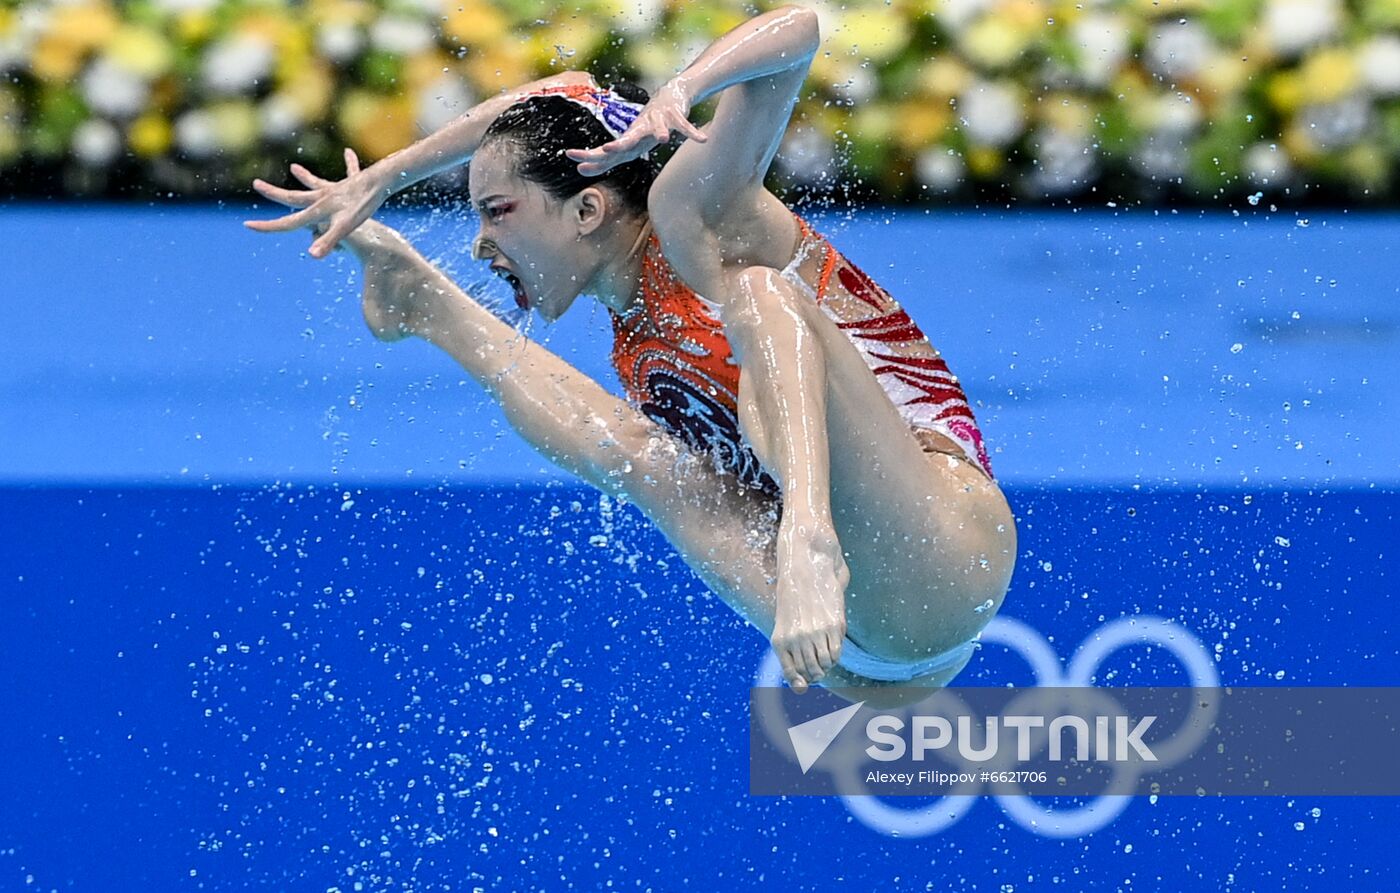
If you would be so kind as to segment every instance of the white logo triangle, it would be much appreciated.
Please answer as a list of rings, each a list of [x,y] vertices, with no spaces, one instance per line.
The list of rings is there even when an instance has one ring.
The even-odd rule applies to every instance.
[[[803,774],[816,762],[865,702],[860,702],[788,728],[788,733]]]

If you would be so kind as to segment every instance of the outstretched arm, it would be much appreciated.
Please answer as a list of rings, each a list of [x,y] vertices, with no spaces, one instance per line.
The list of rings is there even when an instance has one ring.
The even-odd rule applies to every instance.
[[[337,181],[322,180],[300,164],[291,164],[290,171],[307,189],[290,191],[256,179],[252,185],[262,196],[299,210],[274,220],[246,221],[247,227],[263,232],[281,232],[309,226],[319,233],[309,253],[316,258],[325,257],[340,241],[371,216],[389,196],[438,172],[465,162],[474,155],[488,127],[502,112],[529,93],[546,87],[593,82],[587,72],[566,72],[532,82],[481,102],[442,128],[407,147],[361,170],[350,171],[345,179]],[[352,154],[347,148],[347,168]]]

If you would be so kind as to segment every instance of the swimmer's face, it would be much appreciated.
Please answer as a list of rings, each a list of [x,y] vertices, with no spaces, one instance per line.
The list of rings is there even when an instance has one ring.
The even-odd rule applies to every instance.
[[[573,303],[593,275],[598,262],[585,235],[594,230],[600,221],[591,221],[586,194],[599,192],[592,189],[562,201],[546,193],[539,185],[522,179],[515,173],[514,148],[504,141],[492,141],[481,147],[474,156],[469,169],[469,199],[481,218],[480,232],[472,251],[475,258],[490,261],[492,270],[510,282],[515,291],[517,304],[523,309],[534,309],[549,322],[559,318]]]

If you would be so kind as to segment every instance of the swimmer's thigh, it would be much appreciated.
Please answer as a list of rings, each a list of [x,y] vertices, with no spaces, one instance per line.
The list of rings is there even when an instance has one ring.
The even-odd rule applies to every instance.
[[[774,270],[752,267],[749,293],[761,297],[757,316],[781,322],[798,313],[819,341],[825,359],[827,431],[833,518],[852,575],[847,594],[847,634],[873,654],[893,660],[910,660],[944,651],[972,637],[991,619],[1008,588],[1016,550],[1014,520],[1000,488],[969,462],[942,454],[925,452],[851,341],[823,311]]]

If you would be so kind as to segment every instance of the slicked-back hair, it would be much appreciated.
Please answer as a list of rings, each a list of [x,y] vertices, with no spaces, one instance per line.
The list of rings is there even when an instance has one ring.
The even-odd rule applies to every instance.
[[[559,96],[534,96],[512,105],[495,119],[483,136],[481,146],[499,140],[508,142],[514,154],[517,177],[538,184],[547,194],[562,201],[574,196],[588,186],[606,185],[618,194],[626,208],[636,216],[647,211],[647,196],[660,168],[659,164],[647,158],[639,158],[614,167],[600,176],[583,176],[578,171],[578,164],[564,154],[567,149],[594,148],[616,139],[599,120],[577,103]],[[625,99],[645,105],[650,98],[644,88],[628,83],[620,83],[610,88]]]

